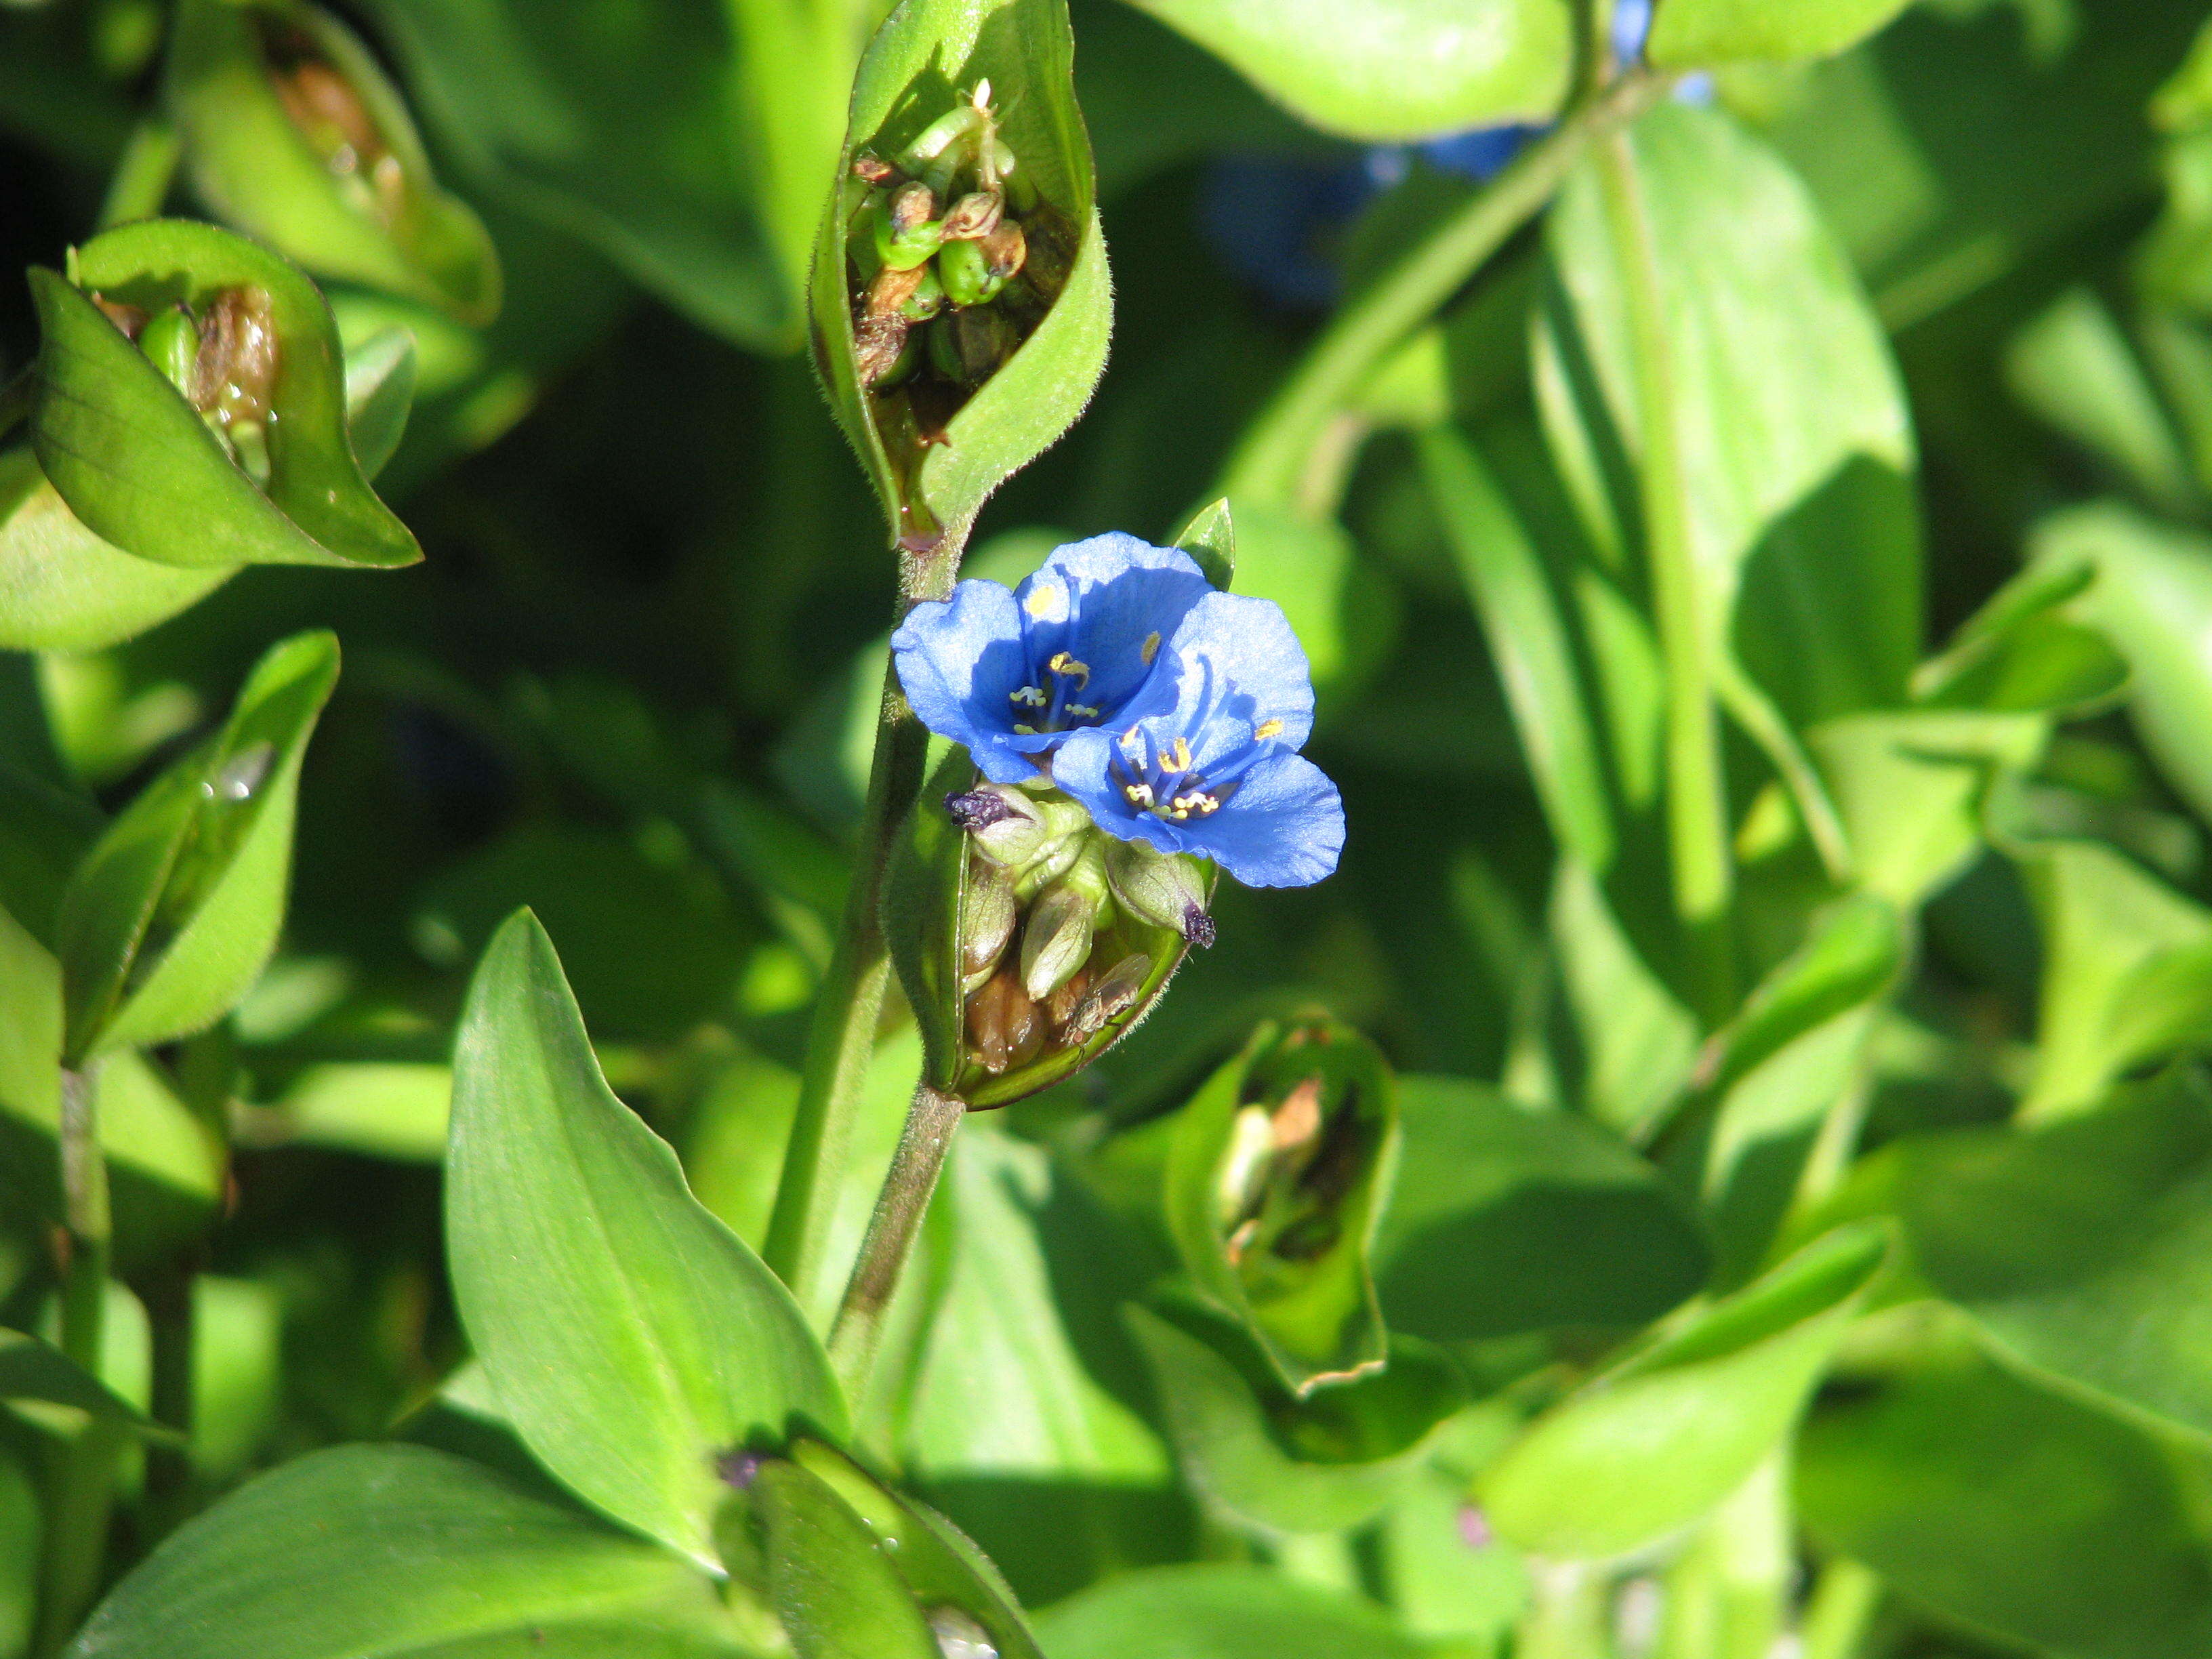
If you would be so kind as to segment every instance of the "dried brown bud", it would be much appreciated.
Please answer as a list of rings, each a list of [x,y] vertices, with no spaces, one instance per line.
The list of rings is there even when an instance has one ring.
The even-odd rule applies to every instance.
[[[96,292],[89,295],[95,307],[126,337],[136,343],[149,319],[149,313],[139,307],[109,300]]]
[[[279,348],[270,295],[257,287],[228,288],[216,295],[203,319],[192,400],[202,410],[214,412],[225,425],[247,421],[266,425],[279,366]]]
[[[961,197],[949,210],[943,222],[943,236],[948,240],[986,239],[1001,228],[1004,199],[995,192],[978,191]]]
[[[937,198],[927,185],[917,180],[901,185],[891,195],[887,210],[890,225],[894,234],[908,232],[936,218],[938,211]]]
[[[1020,222],[1007,218],[976,240],[987,260],[991,276],[1000,281],[1009,279],[1023,269],[1027,257],[1027,239]]]
[[[1132,953],[1122,957],[1086,992],[1076,1004],[1059,1033],[1060,1041],[1071,1048],[1088,1041],[1110,1021],[1129,1010],[1138,1000],[1150,970],[1150,962],[1143,953]]]
[[[854,156],[852,165],[852,174],[872,185],[884,185],[898,179],[902,176],[894,166],[869,152],[863,151]]]

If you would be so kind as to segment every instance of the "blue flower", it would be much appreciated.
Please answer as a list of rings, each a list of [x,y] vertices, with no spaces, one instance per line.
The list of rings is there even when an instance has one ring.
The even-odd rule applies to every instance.
[[[1161,646],[1210,588],[1195,562],[1180,550],[1156,548],[1125,533],[1109,533],[1059,548],[1014,591],[986,580],[961,581],[951,599],[917,605],[891,638],[901,684],[919,719],[932,731],[964,744],[988,779],[1017,785],[1035,779],[1048,755],[1084,728],[1116,720],[1151,676]]]
[[[1166,852],[1209,856],[1248,886],[1298,886],[1317,882],[1334,870],[1345,835],[1340,793],[1317,768],[1296,752],[1311,731],[1313,699],[1306,657],[1278,605],[1255,598],[1209,592],[1191,607],[1163,648],[1153,675],[1113,724],[1077,731],[1053,758],[1053,780],[1109,835]]]

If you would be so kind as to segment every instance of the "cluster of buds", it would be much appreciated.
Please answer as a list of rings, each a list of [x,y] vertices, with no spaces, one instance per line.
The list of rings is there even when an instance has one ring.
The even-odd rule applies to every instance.
[[[945,798],[945,810],[963,833],[966,866],[957,930],[963,1023],[968,1062],[993,1079],[1057,1055],[1079,1054],[1118,1022],[1126,1022],[1158,988],[1163,933],[1170,936],[1174,956],[1187,944],[1212,945],[1215,929],[1206,908],[1209,872],[1198,860],[1110,837],[1096,829],[1082,805],[1056,793],[989,784]]]
[[[140,349],[201,415],[232,459],[257,485],[266,486],[270,474],[268,434],[281,351],[270,296],[260,288],[240,286],[222,289],[196,313],[181,301],[151,312],[94,294],[94,303]]]
[[[864,151],[853,161],[854,173],[870,187],[854,216],[848,244],[852,265],[854,337],[860,383],[880,394],[902,388],[951,408],[998,369],[1045,313],[1066,282],[1074,243],[1065,222],[1043,202],[999,130],[984,80],[968,100],[937,119],[890,160]]]

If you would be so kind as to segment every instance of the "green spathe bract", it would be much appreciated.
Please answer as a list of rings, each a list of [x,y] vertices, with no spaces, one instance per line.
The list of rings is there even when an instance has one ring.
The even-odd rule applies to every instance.
[[[68,1014],[63,1057],[70,1066],[108,1048],[150,1045],[203,1030],[245,995],[274,945],[285,908],[299,770],[307,738],[337,677],[338,644],[330,634],[308,634],[275,647],[255,668],[223,729],[148,787],[85,856],[62,900],[58,942]]]
[[[216,216],[321,275],[350,280],[434,305],[472,325],[488,322],[500,308],[501,272],[489,235],[469,207],[439,187],[404,102],[361,41],[331,14],[298,0],[239,4],[228,0],[187,0],[177,9],[167,71],[166,100],[181,130],[194,190]],[[359,153],[349,132],[339,155],[325,158],[287,108],[277,80],[301,75],[304,64],[330,97],[342,86],[381,147],[381,155]],[[313,90],[300,101],[315,108]]]
[[[193,222],[153,220],[109,231],[76,251],[70,282],[48,270],[31,272],[43,333],[33,437],[41,467],[73,513],[93,532],[132,556],[187,568],[270,562],[389,567],[413,563],[422,556],[412,535],[372,492],[347,437],[343,363],[330,310],[311,281],[275,253],[236,234]],[[270,471],[265,493],[235,464],[191,404],[93,303],[92,293],[149,311],[185,301],[197,312],[228,289],[257,289],[269,298],[278,350],[268,432]]]
[[[1081,412],[1103,367],[1112,313],[1105,253],[1096,214],[1094,165],[1070,80],[1073,46],[1064,0],[905,0],[879,29],[860,66],[837,185],[817,240],[810,296],[817,362],[835,411],[877,489],[895,538],[925,553],[946,537],[959,544],[984,500],[1006,479],[1059,437]],[[863,388],[856,364],[848,251],[850,215],[865,192],[848,168],[864,148],[890,155],[987,80],[1006,142],[1044,204],[1064,222],[1076,243],[1064,286],[1032,333],[925,444],[896,392],[888,398]]]
[[[713,1519],[726,1495],[720,1460],[756,1447],[774,1447],[799,1428],[842,1437],[847,1413],[825,1356],[790,1297],[748,1247],[691,1197],[674,1152],[607,1089],[550,943],[533,915],[522,912],[500,929],[477,973],[458,1040],[446,1202],[451,1269],[460,1312],[492,1388],[521,1439],[556,1477],[605,1514],[718,1571]]]
[[[237,574],[239,566],[180,566],[131,556],[95,535],[77,519],[40,471],[34,453],[27,446],[0,453],[0,649],[79,652],[100,649],[139,634],[187,608]],[[413,337],[404,330],[386,327],[363,341],[345,360],[348,431],[364,476],[373,479],[394,452],[404,432],[414,395],[416,356]]]

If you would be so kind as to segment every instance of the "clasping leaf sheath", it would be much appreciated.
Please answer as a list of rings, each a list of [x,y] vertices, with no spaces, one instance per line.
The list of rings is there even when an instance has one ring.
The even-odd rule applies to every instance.
[[[1243,1053],[1217,1072],[1184,1110],[1168,1158],[1166,1202],[1170,1226],[1186,1272],[1201,1294],[1247,1324],[1284,1383],[1298,1394],[1371,1370],[1386,1361],[1387,1340],[1370,1267],[1372,1239],[1392,1179],[1400,1138],[1395,1082],[1379,1052],[1357,1030],[1318,1019],[1260,1028]]]
[[[817,242],[810,296],[816,361],[836,416],[876,486],[896,540],[917,553],[962,537],[989,493],[1066,430],[1087,401],[1103,365],[1112,311],[1091,151],[1072,87],[1073,40],[1064,0],[906,0],[878,32],[860,67],[836,189]],[[914,319],[899,273],[938,267],[952,304],[940,314]],[[997,216],[970,198],[997,196]]]
[[[185,0],[177,9],[167,72],[166,99],[182,133],[193,189],[216,215],[321,275],[345,278],[434,306],[471,325],[489,322],[501,306],[501,270],[489,235],[471,209],[439,187],[405,105],[358,38],[321,8],[285,0]]]
[[[77,249],[70,276],[37,267],[30,273],[43,332],[32,436],[41,469],[84,526],[125,552],[161,563],[193,567],[280,563],[396,567],[421,558],[414,536],[372,492],[348,438],[343,358],[330,309],[312,282],[295,267],[260,245],[209,224],[160,219],[125,225]],[[184,306],[201,331],[202,395],[180,391],[138,347],[131,323]],[[226,359],[216,354],[238,339],[249,342]],[[233,421],[234,396],[252,418]]]

